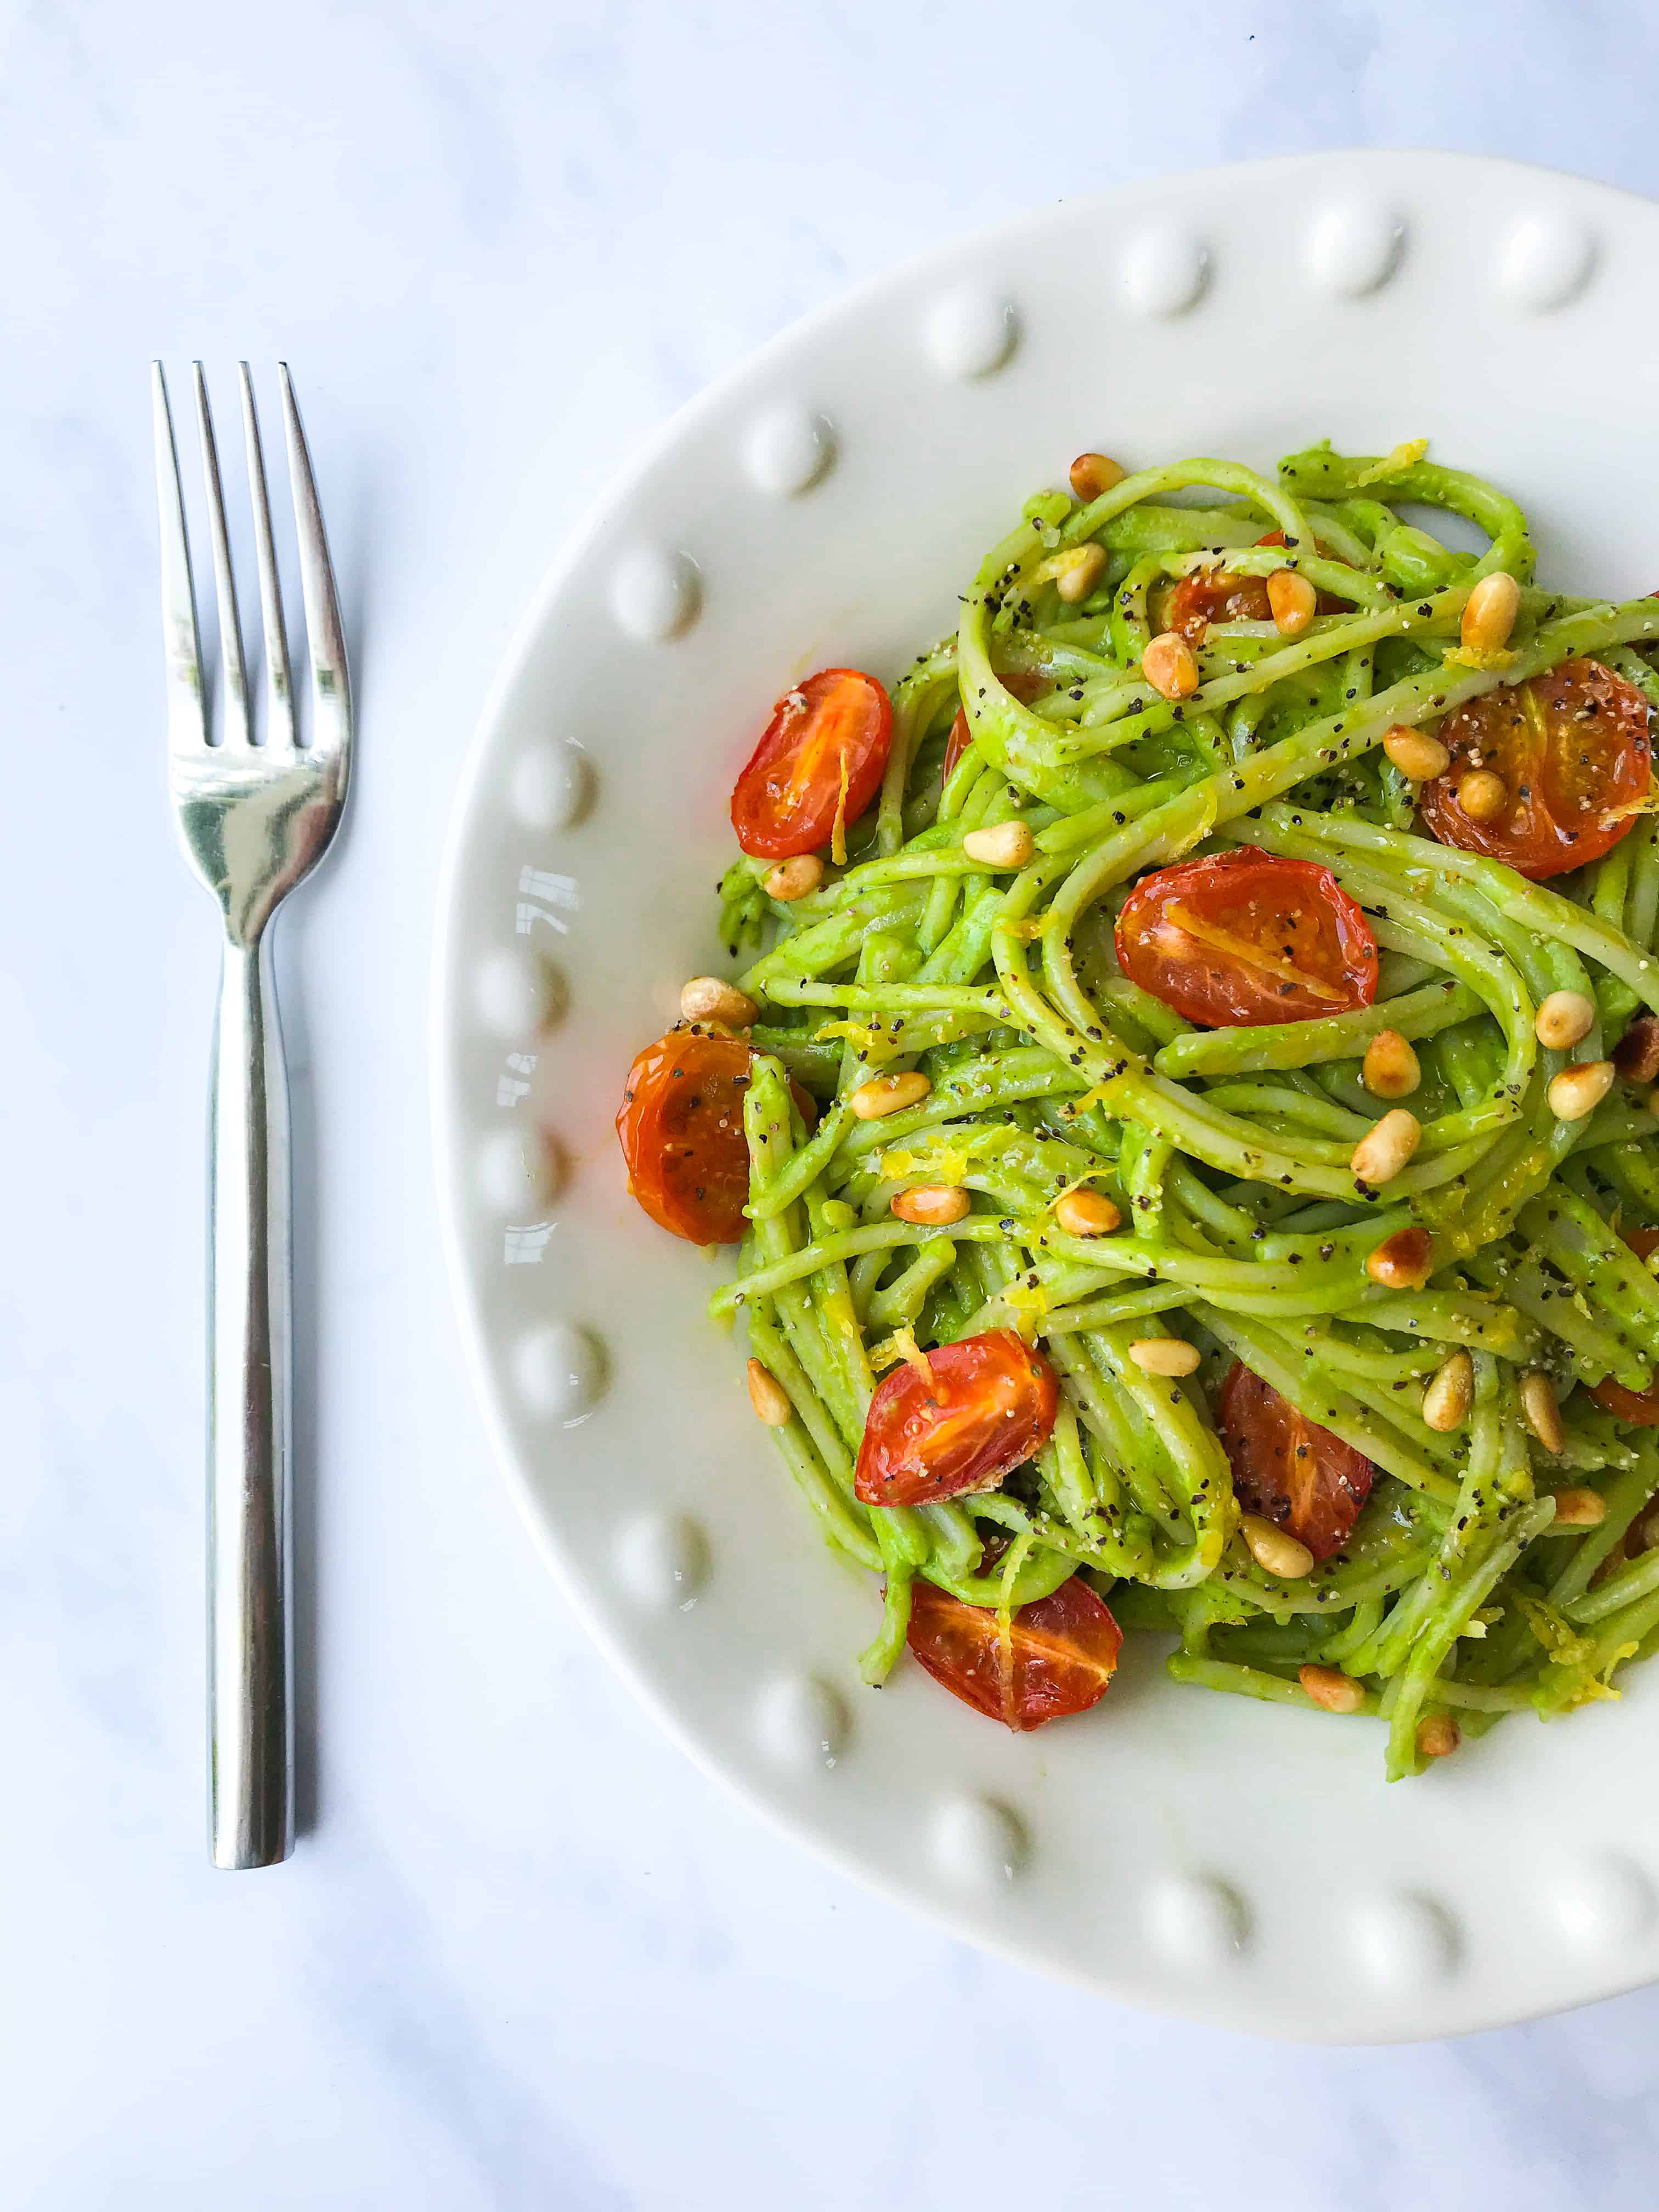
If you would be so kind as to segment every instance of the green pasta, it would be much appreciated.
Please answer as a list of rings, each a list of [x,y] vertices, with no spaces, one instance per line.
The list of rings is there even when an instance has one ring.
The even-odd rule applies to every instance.
[[[1632,1016],[1659,1006],[1659,821],[1644,794],[1610,852],[1541,881],[1431,835],[1393,731],[1431,737],[1460,707],[1589,658],[1658,703],[1659,599],[1607,603],[1539,589],[1527,521],[1513,500],[1408,445],[1380,459],[1311,448],[1265,476],[1208,458],[1128,474],[1091,502],[1043,491],[964,585],[957,632],[920,655],[892,694],[892,741],[879,793],[805,896],[769,896],[766,861],[741,858],[721,883],[721,925],[757,1013],[744,1122],[750,1155],[749,1233],[711,1311],[734,1319],[787,1400],[774,1438],[823,1537],[884,1583],[864,1674],[876,1682],[901,1658],[916,1595],[928,1583],[1002,1623],[1079,1576],[1131,1633],[1174,1635],[1176,1681],[1376,1721],[1391,1780],[1514,1710],[1552,1717],[1609,1694],[1616,1669],[1659,1642],[1659,1557],[1642,1536],[1659,1473],[1659,1413],[1622,1417],[1659,1376],[1659,1281],[1620,1232],[1659,1221],[1659,1138],[1647,1087],[1600,1074]],[[1375,998],[1345,1012],[1204,1028],[1120,969],[1113,922],[1147,872],[1246,849],[1326,870],[1364,915],[1381,957]],[[1048,1443],[998,1486],[915,1509],[861,1503],[853,1474],[871,1398],[886,1366],[994,1328],[1041,1347],[1058,1376],[1060,1411]],[[1339,1548],[1309,1563],[1246,1525],[1217,1410],[1236,1362],[1370,1466],[1370,1492]],[[1188,692],[1157,688],[1147,658],[1173,586],[1224,573],[1301,592],[1296,623],[1222,605],[1196,640]],[[1354,1150],[1398,1101],[1369,1087],[1367,1049],[1387,1031],[1407,1042],[1414,1148],[1378,1191],[1356,1178]],[[883,1118],[860,1118],[851,1095],[874,1076],[913,1073],[927,1088]],[[894,1197],[917,1189],[967,1194],[963,1218],[896,1218]],[[1056,1209],[1075,1191],[1108,1200],[1121,1225],[1071,1234]],[[1190,1372],[1150,1372],[1129,1348],[1146,1337],[1177,1340]],[[1538,1009],[1559,993],[1585,1009],[1580,1035],[1556,1044]],[[1405,1282],[1378,1264],[1379,1248],[1426,1236],[1428,1260]],[[1477,610],[1505,592],[1511,616],[1497,647],[1480,644]],[[959,715],[968,742],[945,772],[945,740]],[[1421,526],[1425,509],[1457,519],[1444,541]],[[791,1099],[791,1078],[816,1098],[815,1127]]]

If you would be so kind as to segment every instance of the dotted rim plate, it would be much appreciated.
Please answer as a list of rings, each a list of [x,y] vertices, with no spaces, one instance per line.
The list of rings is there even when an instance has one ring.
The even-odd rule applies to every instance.
[[[776,696],[814,665],[864,664],[889,677],[951,624],[956,592],[1029,495],[1089,447],[1137,465],[1199,452],[1271,463],[1314,438],[1379,452],[1411,435],[1513,488],[1535,521],[1545,573],[1569,587],[1632,593],[1659,580],[1659,548],[1644,533],[1659,464],[1650,288],[1659,210],[1601,185],[1479,157],[1371,154],[1302,158],[1203,173],[1045,210],[930,254],[789,331],[684,411],[593,508],[544,582],[489,696],[465,772],[440,905],[434,1026],[439,1175],[447,1245],[471,1364],[500,1456],[530,1526],[605,1650],[695,1757],[807,1844],[974,1942],[1139,2004],[1268,2034],[1353,2041],[1441,2035],[1577,2003],[1659,1977],[1659,1691],[1639,1674],[1626,1697],[1548,1728],[1516,1718],[1415,1784],[1383,1784],[1380,1730],[1176,1687],[1162,1674],[1162,1644],[1132,1638],[1113,1692],[1087,1717],[1015,1738],[945,1698],[912,1666],[876,1696],[853,1664],[875,1620],[873,1583],[828,1554],[748,1411],[738,1352],[703,1316],[710,1263],[653,1230],[626,1195],[611,1120],[632,1054],[672,1020],[682,977],[719,964],[712,887],[729,853],[728,790]]]

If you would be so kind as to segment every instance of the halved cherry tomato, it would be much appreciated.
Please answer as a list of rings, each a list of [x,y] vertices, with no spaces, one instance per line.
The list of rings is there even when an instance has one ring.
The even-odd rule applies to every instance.
[[[675,1030],[637,1055],[627,1079],[616,1126],[629,1170],[630,1191],[653,1220],[678,1236],[702,1245],[741,1242],[746,1224],[743,1210],[749,1195],[749,1156],[744,1128],[744,1105],[754,1053],[742,1039],[694,1028]],[[792,1082],[792,1092],[805,1120],[812,1121],[816,1111],[807,1093]]]
[[[1193,1022],[1215,1026],[1277,1024],[1348,1012],[1372,1003],[1377,982],[1377,947],[1362,912],[1325,868],[1246,847],[1153,872],[1139,882],[1120,911],[1115,927],[1116,954],[1123,974]]]
[[[830,844],[838,819],[844,827],[856,821],[874,798],[882,781],[890,746],[891,707],[886,690],[876,679],[859,671],[837,668],[816,672],[778,702],[769,724],[733,791],[730,815],[740,847],[751,856],[779,859],[817,850]]]
[[[895,1369],[878,1386],[870,1405],[855,1469],[855,1495],[868,1505],[918,1504],[994,1486],[1044,1443],[1053,1429],[1058,1402],[1058,1380],[1048,1360],[1011,1330],[997,1328],[938,1347],[927,1354],[931,1382],[909,1363]]]
[[[1592,1395],[1607,1411],[1633,1425],[1659,1427],[1659,1374],[1656,1374],[1646,1390],[1634,1393],[1608,1376],[1592,1388]],[[1626,1225],[1620,1232],[1623,1241],[1640,1261],[1645,1261],[1659,1247],[1659,1228],[1638,1224]]]
[[[1328,1558],[1345,1546],[1371,1487],[1375,1468],[1359,1452],[1313,1421],[1241,1362],[1235,1362],[1222,1383],[1217,1425],[1231,1466],[1235,1492],[1243,1509],[1273,1522],[1305,1544],[1318,1561]]]
[[[1022,703],[1030,704],[1052,688],[1047,678],[1034,672],[1012,671],[1000,677],[1005,689]],[[947,780],[971,740],[966,710],[959,707],[951,726],[944,761],[943,775]]]
[[[1209,623],[1245,621],[1268,622],[1273,619],[1266,578],[1218,566],[1194,571],[1182,579],[1167,595],[1162,617],[1164,628],[1176,631],[1193,644],[1201,643]],[[1347,611],[1345,602],[1322,591],[1317,596],[1316,612],[1322,616]],[[1284,532],[1274,530],[1255,541],[1258,546],[1285,546]]]
[[[923,1668],[955,1696],[1016,1731],[1029,1731],[1053,1719],[1086,1711],[1103,1695],[1115,1672],[1122,1637],[1110,1610],[1076,1575],[1051,1595],[1016,1609],[1005,1640],[995,1610],[969,1606],[921,1578],[913,1585],[908,1647]]]
[[[1637,805],[1647,797],[1651,780],[1648,705],[1642,693],[1596,660],[1576,658],[1519,686],[1501,686],[1458,708],[1438,725],[1437,733],[1453,757],[1446,774],[1423,787],[1419,803],[1425,822],[1440,842],[1501,860],[1536,881],[1601,858],[1635,825]],[[1512,798],[1510,811],[1491,823],[1477,823],[1464,814],[1455,796],[1462,776],[1478,767],[1500,774]]]

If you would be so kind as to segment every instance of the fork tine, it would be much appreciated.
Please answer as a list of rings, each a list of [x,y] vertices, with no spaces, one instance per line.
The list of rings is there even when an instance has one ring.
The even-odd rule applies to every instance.
[[[177,452],[162,365],[158,360],[152,364],[152,405],[159,506],[162,613],[169,745],[175,750],[206,743],[207,729],[194,593]]]
[[[204,473],[209,497],[210,535],[218,605],[221,657],[225,683],[225,741],[252,742],[246,682],[218,459],[203,367],[198,360],[194,365],[195,391]]]
[[[352,731],[352,702],[346,647],[326,538],[307,443],[287,364],[279,362],[279,376],[298,539],[301,575],[307,626],[313,714],[313,743],[343,750],[349,746]]]
[[[283,603],[272,536],[266,480],[252,386],[247,362],[239,363],[248,472],[252,499],[265,653],[268,702],[267,743],[293,746],[296,739],[295,717]]]

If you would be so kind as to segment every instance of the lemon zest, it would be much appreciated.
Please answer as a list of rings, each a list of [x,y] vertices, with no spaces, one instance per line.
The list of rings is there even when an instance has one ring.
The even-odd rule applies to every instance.
[[[1364,487],[1387,480],[1417,465],[1427,453],[1429,443],[1427,437],[1398,443],[1389,453],[1352,480],[1349,489],[1355,492]]]

